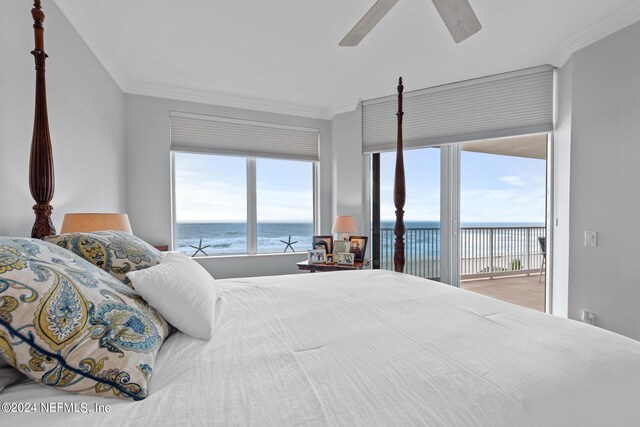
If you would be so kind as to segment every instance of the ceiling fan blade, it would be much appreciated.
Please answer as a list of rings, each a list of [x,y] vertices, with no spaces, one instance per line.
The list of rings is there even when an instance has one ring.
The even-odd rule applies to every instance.
[[[339,44],[339,46],[357,46],[362,40],[377,24],[398,1],[399,0],[378,0],[363,17],[343,39]]]
[[[459,43],[479,31],[482,27],[468,0],[432,0],[437,10],[456,43]]]

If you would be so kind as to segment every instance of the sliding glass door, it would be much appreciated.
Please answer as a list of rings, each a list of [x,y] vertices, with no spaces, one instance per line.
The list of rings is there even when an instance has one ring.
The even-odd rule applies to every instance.
[[[405,223],[405,273],[439,281],[509,301],[532,308],[544,311],[546,286],[545,276],[547,199],[549,192],[547,188],[547,134],[536,135],[404,150],[406,188]],[[393,270],[395,208],[393,202],[393,186],[395,171],[395,152],[372,154],[372,254],[375,268]],[[508,276],[511,282],[497,280]]]
[[[461,144],[460,163],[460,216],[461,220],[459,257],[460,287],[479,293],[540,311],[545,311],[545,296],[546,218],[547,170],[547,134]]]

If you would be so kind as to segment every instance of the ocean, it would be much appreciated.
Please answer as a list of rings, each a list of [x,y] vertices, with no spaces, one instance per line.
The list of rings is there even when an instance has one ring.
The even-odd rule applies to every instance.
[[[204,252],[208,255],[243,254],[247,252],[246,223],[177,223],[176,228],[176,249],[188,255],[193,255],[197,250],[191,246],[199,247],[201,238]],[[258,223],[257,228],[257,253],[283,253],[287,245],[283,242],[289,241],[289,236],[292,243],[291,247],[297,252],[306,252],[311,246],[313,231],[313,226],[309,223]],[[416,246],[424,246],[429,247],[430,256],[439,256],[439,232],[433,233],[421,233],[416,235]],[[508,227],[540,226],[544,224],[534,223],[468,223],[462,227]],[[426,228],[439,229],[440,223],[434,221],[409,221],[404,224],[406,228]],[[387,239],[381,239],[382,253],[388,253],[392,244],[392,232],[388,232],[383,234],[391,237]],[[384,229],[393,229],[394,223],[390,221],[383,221],[380,227]],[[407,245],[407,251],[412,251],[411,247]],[[357,234],[370,235],[370,232]],[[291,253],[291,248],[286,251]]]
[[[176,250],[192,255],[197,250],[190,246],[198,246],[201,238],[204,250],[207,255],[241,254],[247,252],[247,223],[177,223],[176,228]],[[313,231],[313,225],[309,223],[258,223],[257,228],[257,253],[278,253],[283,252],[287,245],[280,240],[288,242],[291,235],[292,248],[297,252],[306,252],[311,246]],[[291,253],[291,247],[286,251]]]

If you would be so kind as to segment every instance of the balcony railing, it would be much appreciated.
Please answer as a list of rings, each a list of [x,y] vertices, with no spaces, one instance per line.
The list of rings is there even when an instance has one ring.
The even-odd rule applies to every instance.
[[[492,277],[519,274],[527,274],[539,271],[543,259],[544,258],[537,238],[545,236],[545,227],[464,227],[460,229],[460,279]],[[440,278],[440,228],[407,228],[405,235],[405,273],[428,278]],[[380,261],[381,269],[393,270],[393,228],[381,228],[381,248]]]

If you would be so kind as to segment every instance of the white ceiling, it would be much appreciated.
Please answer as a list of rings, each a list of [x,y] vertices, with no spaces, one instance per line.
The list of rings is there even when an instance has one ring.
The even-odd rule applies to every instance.
[[[547,134],[536,134],[534,135],[527,135],[478,141],[461,144],[461,150],[466,151],[507,156],[521,157],[546,160],[547,156]]]
[[[401,0],[357,48],[338,47],[338,43],[376,0],[55,0],[59,6],[124,92],[324,118],[355,108],[357,101],[394,94],[398,76],[403,76],[406,91],[544,64],[561,66],[572,52],[640,19],[640,0],[470,0],[483,27],[481,31],[459,45],[455,45],[430,0]]]

